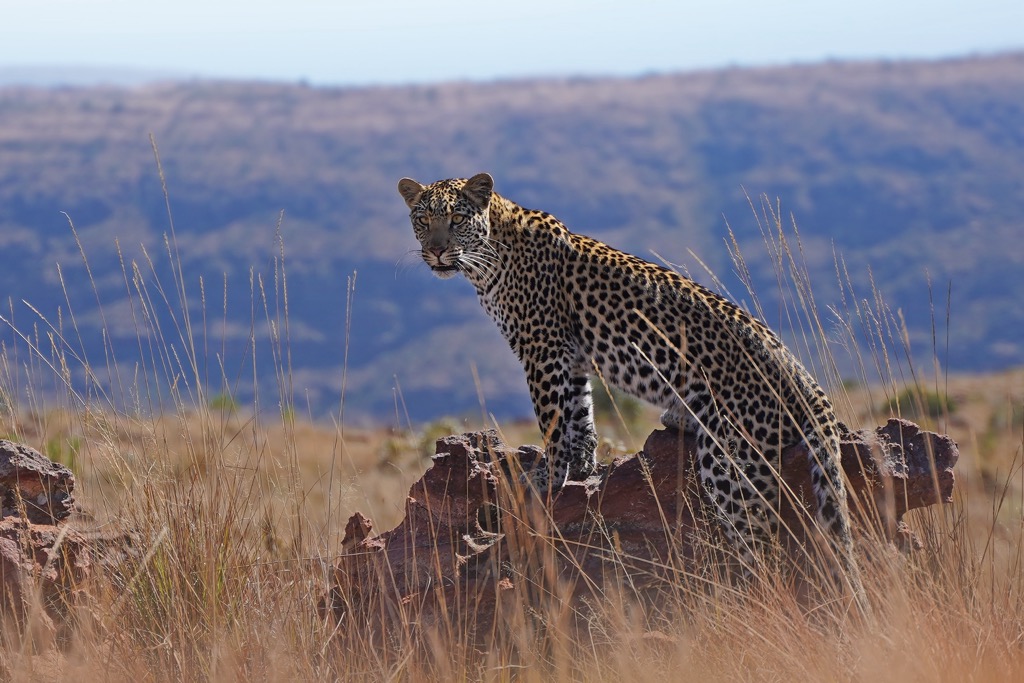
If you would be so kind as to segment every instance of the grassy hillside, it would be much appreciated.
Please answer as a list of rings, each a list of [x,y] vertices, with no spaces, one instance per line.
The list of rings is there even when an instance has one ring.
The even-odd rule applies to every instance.
[[[907,326],[912,350],[925,359],[938,346],[942,362],[957,370],[984,370],[1024,364],[1024,279],[1018,275],[1024,256],[1024,128],[1024,54],[943,62],[843,64],[610,79],[531,81],[394,88],[315,89],[297,85],[193,82],[133,88],[0,89],[0,291],[9,297],[3,313],[23,332],[48,328],[22,300],[67,334],[54,343],[104,369],[110,359],[161,365],[138,339],[177,336],[182,298],[208,354],[195,352],[189,380],[252,403],[255,385],[269,386],[276,368],[274,343],[250,344],[251,329],[288,335],[289,382],[301,411],[319,415],[338,410],[344,382],[348,413],[395,421],[480,412],[481,394],[488,410],[509,416],[530,412],[519,369],[463,282],[434,282],[419,264],[395,181],[406,174],[424,181],[487,170],[496,177],[499,191],[524,205],[553,212],[575,229],[652,259],[653,252],[710,284],[703,262],[748,306],[724,242],[731,226],[770,325],[783,328],[771,260],[745,191],[761,214],[760,195],[798,223],[806,265],[823,309],[874,298],[872,283]],[[173,234],[149,133],[159,145],[173,219]],[[93,382],[116,394],[118,379],[96,369]],[[944,324],[947,290],[952,292],[948,352]],[[72,221],[89,265],[88,274],[68,220]],[[7,348],[26,344],[5,328]],[[357,270],[351,308],[347,305],[349,282]],[[837,280],[835,253],[848,272]],[[940,328],[933,346],[932,308]]]

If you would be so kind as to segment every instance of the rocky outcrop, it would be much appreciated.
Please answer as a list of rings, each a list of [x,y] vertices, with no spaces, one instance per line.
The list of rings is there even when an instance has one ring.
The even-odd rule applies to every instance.
[[[630,591],[642,593],[646,584],[664,583],[666,573],[691,574],[706,562],[715,525],[710,523],[695,475],[693,439],[671,429],[652,432],[640,453],[618,458],[585,482],[571,482],[546,506],[522,498],[521,488],[513,484],[518,464],[541,462],[543,455],[537,446],[510,448],[492,430],[439,439],[431,468],[410,490],[404,519],[396,528],[373,537],[371,521],[358,514],[348,521],[342,555],[335,564],[332,590],[320,605],[325,616],[365,627],[405,615],[404,606],[416,604],[418,623],[457,619],[461,625],[471,618],[479,628],[491,629],[498,604],[521,599],[537,586],[542,594],[559,593],[559,600],[584,601],[614,586],[628,585]],[[857,534],[874,534],[908,552],[917,542],[902,518],[908,510],[951,501],[958,450],[950,438],[923,431],[908,421],[892,420],[873,432],[846,434],[841,458],[850,486],[850,500]],[[781,476],[788,489],[779,510],[786,533],[782,543],[798,563],[817,535],[810,512],[814,506],[806,447],[801,445],[783,451]]]
[[[56,633],[76,589],[89,570],[90,560],[84,538],[63,524],[73,512],[75,479],[70,470],[26,446],[0,439],[0,499],[2,503],[0,526],[0,607],[5,616],[45,637]]]
[[[2,518],[15,516],[22,517],[35,524],[56,524],[71,516],[74,504],[73,491],[75,483],[73,474],[67,467],[53,462],[37,451],[24,445],[0,439],[0,499],[2,503]]]

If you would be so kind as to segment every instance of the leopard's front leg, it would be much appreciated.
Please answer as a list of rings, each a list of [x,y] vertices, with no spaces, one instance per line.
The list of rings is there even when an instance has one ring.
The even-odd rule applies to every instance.
[[[594,425],[591,387],[588,372],[591,363],[568,343],[550,340],[523,345],[520,350],[533,404],[540,429],[546,440],[547,468],[537,468],[529,474],[530,481],[541,494],[561,490],[567,479],[580,480],[592,474],[596,468],[595,453],[598,441]]]

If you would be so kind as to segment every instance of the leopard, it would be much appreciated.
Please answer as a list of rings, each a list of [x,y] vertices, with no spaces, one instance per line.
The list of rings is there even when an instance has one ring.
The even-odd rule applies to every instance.
[[[527,473],[525,482],[541,494],[554,495],[569,481],[585,480],[597,471],[592,377],[663,409],[662,425],[695,434],[695,468],[724,536],[748,571],[757,564],[757,549],[780,531],[774,509],[783,495],[779,474],[782,448],[802,442],[807,446],[818,523],[841,578],[862,607],[866,604],[854,550],[847,497],[840,461],[840,424],[827,394],[775,332],[749,312],[688,277],[573,231],[548,212],[524,208],[494,191],[493,176],[483,172],[468,178],[446,179],[424,185],[410,178],[401,178],[397,189],[407,205],[422,259],[434,274],[444,280],[461,274],[474,287],[479,300],[523,366],[537,422],[545,439],[546,464]]]

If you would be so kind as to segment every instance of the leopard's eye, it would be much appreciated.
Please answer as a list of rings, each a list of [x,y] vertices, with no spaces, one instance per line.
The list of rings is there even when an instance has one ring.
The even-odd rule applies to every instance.
[[[426,216],[422,216],[422,215],[415,218],[415,223],[419,226],[424,228],[429,227],[429,220]]]
[[[461,214],[453,214],[451,220],[451,225],[460,225],[465,221],[466,217]]]

